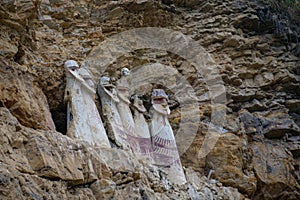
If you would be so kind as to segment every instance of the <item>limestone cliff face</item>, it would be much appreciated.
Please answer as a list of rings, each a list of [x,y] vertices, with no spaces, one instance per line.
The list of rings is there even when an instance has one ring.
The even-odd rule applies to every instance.
[[[287,11],[274,1],[210,0],[206,1],[194,0],[165,0],[160,1],[140,0],[106,1],[39,0],[13,0],[1,2],[0,9],[0,143],[0,199],[203,199],[300,199],[300,177],[299,173],[300,159],[300,66],[299,24]],[[131,68],[159,63],[170,66],[194,88],[198,108],[190,107],[190,118],[194,117],[196,122],[183,127],[190,128],[197,127],[197,132],[190,146],[181,146],[183,139],[177,141],[188,184],[179,186],[168,183],[158,169],[137,159],[131,152],[115,148],[91,148],[87,143],[66,137],[66,108],[63,100],[65,85],[65,77],[63,64],[68,58],[83,63],[90,58],[90,53],[104,41],[112,36],[139,27],[161,27],[180,32],[190,37],[203,48],[209,57],[207,64],[216,66],[226,90],[220,96],[226,96],[226,101],[222,104],[214,104],[210,99],[209,88],[192,63],[187,62],[184,58],[169,51],[154,49],[139,49],[117,58],[105,71],[114,81],[120,77],[119,69],[124,66]],[[170,122],[174,130],[180,129],[182,113],[175,96],[180,96],[180,91],[168,91],[170,96],[171,112]],[[211,134],[212,118],[226,112],[223,127],[217,127],[222,134]],[[209,141],[215,141],[213,148],[204,155],[203,147],[210,145]],[[195,111],[199,110],[200,120],[196,119]],[[171,75],[165,82],[172,81]]]

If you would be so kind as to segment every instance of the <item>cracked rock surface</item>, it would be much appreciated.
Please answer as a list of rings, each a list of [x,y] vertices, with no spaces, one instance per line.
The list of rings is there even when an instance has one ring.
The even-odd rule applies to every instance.
[[[291,12],[275,1],[213,0],[161,0],[157,1],[143,0],[104,1],[88,0],[74,1],[70,0],[12,0],[0,2],[0,172],[0,199],[199,199],[300,199],[300,100],[300,75],[299,14],[291,15]],[[212,103],[209,88],[204,78],[195,70],[195,66],[179,56],[167,51],[155,49],[139,49],[121,56],[105,70],[105,74],[110,76],[114,83],[120,76],[120,69],[125,66],[131,69],[141,66],[163,65],[172,67],[187,81],[194,91],[193,98],[197,99],[198,104],[187,108],[191,120],[184,127],[198,130],[189,147],[181,146],[185,138],[177,141],[181,156],[181,160],[188,183],[180,186],[168,182],[158,168],[138,159],[129,151],[116,148],[91,147],[87,143],[66,137],[66,106],[63,100],[65,85],[65,76],[63,64],[67,59],[74,59],[81,64],[89,57],[89,53],[107,39],[118,33],[139,27],[161,27],[180,32],[190,37],[201,46],[213,62],[207,63],[218,68],[226,93],[218,93],[218,88],[214,88],[220,97],[226,96],[226,102],[221,105]],[[175,95],[185,98],[180,93],[188,87],[182,87],[180,91],[167,90],[171,112],[169,120],[175,133],[180,128],[182,110]],[[212,113],[227,113],[222,127],[216,127],[212,120]],[[217,141],[209,153],[203,156],[199,155],[208,141]],[[147,110],[151,105],[149,95],[144,94],[143,99]],[[141,89],[149,92],[155,84]],[[174,77],[168,77],[163,81],[172,82]],[[223,134],[214,134],[213,130],[217,130]]]

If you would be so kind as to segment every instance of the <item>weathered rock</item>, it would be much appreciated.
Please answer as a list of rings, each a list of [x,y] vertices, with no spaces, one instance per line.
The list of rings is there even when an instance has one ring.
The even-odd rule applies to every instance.
[[[202,1],[192,0],[162,0],[163,3],[168,4],[174,4],[187,7],[193,7],[193,6],[202,4]]]
[[[273,83],[274,77],[273,73],[268,72],[264,72],[264,73],[256,75],[254,79],[255,83],[260,87],[263,87],[269,85]]]
[[[269,199],[282,198],[297,199],[300,197],[299,188],[299,183],[297,183],[291,172],[294,170],[293,163],[291,155],[287,154],[283,147],[277,145],[275,146],[269,143],[260,143],[256,142],[250,145],[253,151],[253,164],[258,183],[257,184],[257,192],[253,199]]]
[[[132,152],[119,149],[111,148],[113,149],[101,149],[100,151],[103,156],[102,159],[107,163],[109,163],[109,166],[113,171],[124,172],[128,171],[132,172],[136,171],[142,167],[142,166],[135,157]]]
[[[249,13],[242,14],[237,17],[233,23],[233,25],[237,28],[242,28],[242,29],[247,31],[248,30],[258,30],[259,28],[259,20],[258,16],[249,12]]]
[[[294,158],[296,158],[300,157],[300,136],[290,136],[292,137],[288,137],[285,143],[285,147],[292,153]]]
[[[74,181],[83,182],[83,174],[79,169],[83,167],[80,163],[73,162],[76,160],[70,160],[69,162],[63,163],[60,161],[61,157],[57,150],[50,145],[50,142],[47,141],[46,138],[37,138],[33,137],[26,145],[28,162],[33,170],[37,172],[38,175],[52,179],[57,179],[70,180]],[[65,169],[61,167],[65,165],[67,170],[65,171],[60,171]],[[64,164],[68,164],[68,166],[66,165]],[[71,156],[74,157],[74,155]]]
[[[53,121],[51,115],[48,105],[47,100],[41,89],[35,85],[34,80],[30,75],[26,75],[26,71],[18,71],[7,65],[6,66],[1,63],[0,74],[1,78],[0,89],[0,100],[3,106],[7,107],[14,116],[19,120],[22,125],[38,129],[46,129],[55,130],[55,126]]]
[[[290,110],[288,111],[299,113],[300,115],[300,100],[296,100],[297,99],[293,100],[287,100],[286,103],[286,107]]]
[[[250,194],[254,185],[243,184],[256,174],[257,184],[253,199],[299,199],[299,128],[299,64],[299,28],[297,15],[276,1],[210,0],[206,1],[190,0],[159,1],[141,0],[107,1],[36,1],[27,0],[23,1],[3,1],[0,6],[0,44],[1,72],[0,107],[8,107],[0,109],[0,199],[95,199],[99,198],[176,199],[201,198],[211,199],[248,199],[242,195]],[[166,27],[171,30],[177,30],[191,37],[209,52],[222,76],[227,93],[220,85],[208,89],[206,76],[198,76],[195,64],[179,64],[187,61],[170,52],[153,49],[139,49],[117,58],[105,73],[112,77],[113,82],[119,78],[116,70],[126,66],[135,69],[145,64],[161,63],[185,78],[192,87],[177,88],[171,96],[171,104],[172,114],[169,120],[173,129],[196,130],[196,135],[187,151],[184,151],[184,138],[179,139],[178,148],[184,153],[181,157],[184,167],[193,167],[197,174],[185,169],[188,180],[194,184],[188,191],[187,186],[178,187],[169,183],[159,170],[137,160],[134,155],[127,151],[94,149],[85,144],[80,144],[54,131],[42,131],[48,128],[51,117],[48,106],[54,115],[65,116],[65,106],[63,100],[65,81],[63,69],[63,62],[68,59],[77,59],[82,62],[93,47],[97,46],[108,37],[126,30],[147,26],[152,27]],[[223,102],[227,115],[224,126],[220,130],[226,129],[239,136],[224,133],[209,158],[199,158],[199,150],[204,143],[212,112],[211,97],[224,97],[226,92],[233,102]],[[181,104],[176,101],[177,97],[182,100],[193,98],[201,104],[199,108],[193,104],[189,110],[192,120],[179,127],[182,120]],[[167,88],[165,84],[176,80],[175,85],[182,80],[170,76],[162,81],[160,87]],[[211,174],[208,180],[203,174],[209,174],[208,166],[213,166],[221,169]],[[151,106],[147,93],[144,97],[146,110]],[[178,44],[177,48],[193,56],[191,51]],[[153,87],[147,85],[138,91],[150,91]],[[222,156],[226,158],[233,158],[231,163],[220,160]],[[216,174],[221,177],[223,184],[216,180]],[[143,44],[153,44],[155,37]],[[195,94],[181,95],[193,90]],[[218,82],[218,79],[208,79],[212,82]],[[54,116],[56,122],[60,121],[58,116]],[[196,122],[196,118],[201,118],[201,123]],[[251,163],[251,148],[254,156]],[[235,188],[223,186],[232,184]],[[199,109],[200,117],[195,114]],[[38,153],[36,157],[30,153]],[[131,38],[134,44],[136,38]],[[102,55],[101,51],[95,55]],[[104,56],[102,60],[109,59]],[[200,61],[206,62],[206,58]]]
[[[248,102],[244,104],[246,105],[242,106],[249,111],[251,112],[258,111],[263,111],[267,109],[267,107],[264,102],[259,101],[256,99],[252,99],[254,100],[249,103]]]
[[[237,102],[243,102],[251,100],[255,97],[255,91],[253,90],[238,90],[234,91],[231,95],[232,95],[232,99]]]
[[[187,181],[191,183],[188,187],[188,192],[190,196],[189,196],[192,200],[203,199],[220,199],[218,198],[227,199],[235,199],[237,200],[246,198],[235,188],[229,187],[225,187],[219,182],[213,179],[208,178],[204,176],[200,178],[199,173],[197,173],[190,168],[186,170]]]
[[[101,176],[110,176],[110,174],[106,172],[107,168],[103,161],[98,157],[98,153],[95,151],[85,151],[80,145],[75,143],[71,139],[56,132],[40,132],[23,127],[16,121],[10,126],[19,127],[14,130],[23,134],[21,138],[19,135],[19,140],[13,139],[12,141],[14,148],[22,150],[24,154],[19,159],[21,163],[22,159],[25,165],[20,165],[20,171],[27,171],[31,173],[35,172],[38,176],[50,178],[49,179],[70,181],[70,184],[80,184],[90,182],[92,182],[90,175],[94,173],[94,180]],[[2,116],[9,119],[14,119],[6,109],[2,109],[1,111]],[[94,164],[90,163],[92,159]],[[99,163],[100,165],[100,171],[99,168]],[[95,162],[96,159],[98,163]],[[4,132],[4,134],[8,134]]]
[[[272,112],[264,114],[265,115],[261,118],[262,124],[262,132],[266,138],[281,138],[287,134],[299,135],[300,131],[300,129],[293,119],[291,119],[285,110],[279,110]]]
[[[225,40],[223,44],[223,47],[237,47],[241,44],[242,40],[242,38],[240,36],[236,35],[232,36],[232,37]]]
[[[275,82],[285,83],[290,82],[296,82],[299,80],[294,76],[296,75],[291,74],[288,70],[284,69],[285,70],[281,70],[275,74],[274,79]]]
[[[211,151],[207,156],[206,161],[206,170],[214,170],[212,177],[218,180],[224,184],[224,185],[229,186],[236,188],[241,192],[251,196],[256,190],[257,185],[255,176],[248,169],[244,169],[244,165],[248,165],[243,160],[243,154],[248,153],[242,150],[246,148],[244,140],[233,134],[229,133],[225,133],[219,137],[215,147]]]
[[[250,113],[245,110],[241,110],[240,113],[240,121],[241,121],[246,134],[259,134],[261,131],[261,127],[260,129],[261,123],[260,119],[254,116]]]
[[[1,40],[0,52],[0,56],[1,55],[5,57],[10,58],[14,57],[17,53],[18,51],[18,47],[12,44],[11,45],[11,41],[8,42],[4,40]]]
[[[98,181],[97,181],[92,184],[91,186],[91,190],[92,190],[94,195],[96,199],[109,199],[113,198],[115,193],[116,185],[113,181],[103,179]]]
[[[297,135],[299,134],[300,130],[298,126],[294,121],[286,112],[286,110],[278,110],[271,112],[257,112],[254,114],[252,114],[244,110],[243,109],[240,113],[240,119],[243,124],[244,128],[245,128],[246,134],[258,134],[256,135],[262,134],[267,138],[273,139],[276,138],[281,138],[288,134]]]

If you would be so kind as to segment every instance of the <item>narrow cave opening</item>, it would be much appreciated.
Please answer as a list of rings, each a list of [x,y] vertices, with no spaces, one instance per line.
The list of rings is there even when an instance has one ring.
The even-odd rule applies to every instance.
[[[66,105],[62,104],[57,107],[57,108],[50,110],[54,124],[55,124],[56,130],[57,131],[65,135],[66,135],[67,129],[67,110]]]

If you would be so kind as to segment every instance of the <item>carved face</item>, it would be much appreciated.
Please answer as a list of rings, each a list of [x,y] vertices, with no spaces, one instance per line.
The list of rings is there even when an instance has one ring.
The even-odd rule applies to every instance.
[[[122,68],[121,72],[122,74],[122,76],[128,76],[130,74],[130,70],[127,68]]]
[[[146,112],[147,111],[143,104],[143,101],[140,99],[139,98],[136,94],[134,97],[134,106],[141,112]]]
[[[106,76],[102,76],[104,77],[101,77],[100,83],[103,85],[105,85],[109,84],[110,78]]]
[[[168,97],[164,90],[162,89],[154,89],[152,92],[152,103],[155,104],[159,104],[165,106],[167,106],[167,101]]]
[[[152,99],[152,104],[158,106],[156,105],[162,106],[160,108],[164,109],[168,108],[168,103],[166,99],[164,98],[154,98],[156,99]]]
[[[154,89],[152,92],[152,99],[156,99],[161,98],[168,99],[168,97],[164,90],[162,89]]]
[[[65,67],[66,68],[71,70],[74,71],[80,68],[79,67],[79,66],[77,62],[73,60],[67,60],[64,65]]]

